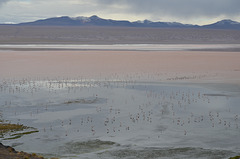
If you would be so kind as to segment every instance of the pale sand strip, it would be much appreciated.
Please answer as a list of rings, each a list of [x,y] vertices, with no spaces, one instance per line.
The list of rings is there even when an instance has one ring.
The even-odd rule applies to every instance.
[[[0,45],[0,50],[4,50],[23,51],[54,51],[74,51],[78,50],[79,51],[93,50],[104,51],[136,51],[216,51],[239,52],[240,50],[240,44],[125,44],[103,45],[85,45],[63,44],[65,45],[59,44],[38,44],[30,45],[32,44],[18,45],[11,45],[7,44],[9,45]]]
[[[224,52],[202,51],[100,51],[50,51],[2,51],[0,53],[0,78],[13,78],[36,77],[92,77],[103,77],[115,74],[120,75],[128,75],[132,74],[136,75],[156,75],[158,79],[165,80],[163,79],[180,80],[198,81],[205,82],[210,81],[228,83],[240,84],[240,52]]]

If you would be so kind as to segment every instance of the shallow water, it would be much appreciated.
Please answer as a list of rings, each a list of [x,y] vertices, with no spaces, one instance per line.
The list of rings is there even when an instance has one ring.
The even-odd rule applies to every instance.
[[[13,123],[19,123],[36,128],[40,131],[17,139],[11,140],[0,139],[4,144],[14,146],[17,150],[38,153],[48,157],[56,156],[62,158],[225,158],[239,154],[240,150],[240,106],[239,108],[240,99],[239,92],[233,92],[221,90],[215,90],[199,85],[188,85],[184,84],[140,82],[133,81],[113,80],[89,80],[85,79],[71,80],[41,80],[33,81],[25,79],[26,80],[5,81],[1,81],[0,94],[0,110],[3,119],[11,121]]]

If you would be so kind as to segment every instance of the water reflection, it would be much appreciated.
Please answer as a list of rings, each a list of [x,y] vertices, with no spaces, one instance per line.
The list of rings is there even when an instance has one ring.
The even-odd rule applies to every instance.
[[[70,155],[86,154],[96,156],[107,157],[126,158],[130,156],[144,158],[143,156],[152,158],[161,157],[165,157],[169,158],[179,156],[194,158],[200,154],[211,155],[213,158],[219,154],[224,157],[239,151],[240,139],[239,132],[240,118],[239,96],[232,96],[232,92],[221,92],[195,85],[156,83],[131,81],[111,80],[53,80],[1,82],[0,108],[2,112],[2,118],[17,123],[21,123],[38,129],[39,133],[25,136],[16,140],[4,141],[7,144],[18,145],[17,149],[26,151],[64,156],[66,152]],[[128,145],[131,147],[127,149],[123,148]],[[66,144],[73,147],[62,146]],[[81,149],[82,153],[77,149]],[[219,149],[215,151],[211,150]]]

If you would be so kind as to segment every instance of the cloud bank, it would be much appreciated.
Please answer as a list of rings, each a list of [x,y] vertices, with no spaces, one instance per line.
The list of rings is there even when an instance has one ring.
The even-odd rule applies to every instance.
[[[126,12],[137,14],[148,14],[155,19],[161,19],[161,17],[171,17],[177,19],[192,19],[202,17],[210,18],[225,17],[229,18],[233,17],[238,16],[240,15],[240,1],[238,0],[97,0],[97,3],[108,6],[115,5],[124,6],[128,6],[128,8],[126,8]]]

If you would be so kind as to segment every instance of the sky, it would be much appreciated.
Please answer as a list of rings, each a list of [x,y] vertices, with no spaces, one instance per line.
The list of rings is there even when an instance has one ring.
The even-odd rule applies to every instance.
[[[240,22],[240,0],[0,0],[0,23],[14,23],[27,22],[53,17],[68,16],[73,17],[84,16],[88,17],[95,15],[105,19],[126,20],[132,21],[143,20],[147,19],[152,21],[173,22],[179,22],[187,24],[196,24],[201,25],[213,23],[220,20],[227,19],[231,19]]]

